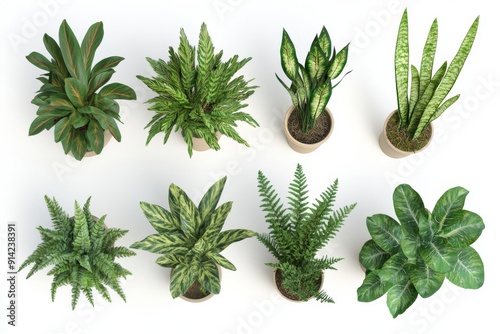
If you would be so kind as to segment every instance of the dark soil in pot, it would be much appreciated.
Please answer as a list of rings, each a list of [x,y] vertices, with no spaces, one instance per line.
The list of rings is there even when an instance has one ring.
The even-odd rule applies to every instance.
[[[427,126],[423,133],[418,137],[412,140],[408,136],[404,129],[398,130],[399,117],[399,113],[394,113],[391,117],[387,123],[386,130],[387,137],[390,142],[396,147],[403,151],[410,152],[415,152],[422,149],[430,141],[432,134],[432,130],[431,126]]]
[[[287,298],[294,301],[302,301],[299,296],[295,294],[284,288],[282,284],[283,280],[283,276],[281,270],[277,269],[275,272],[274,280],[277,288],[282,295]],[[317,287],[318,292],[321,288],[323,277],[323,275],[320,275],[320,276],[316,281],[315,283]],[[312,296],[309,297],[312,298]]]
[[[291,135],[297,140],[303,143],[308,144],[313,144],[319,142],[325,138],[328,134],[332,125],[331,120],[327,112],[323,112],[318,118],[314,127],[314,128],[307,133],[302,132],[296,108],[290,115],[288,120],[287,127]]]
[[[187,290],[185,294],[183,296],[189,299],[194,299],[196,300],[201,299],[209,295],[210,293],[206,291],[203,290],[201,285],[199,281],[195,281]]]

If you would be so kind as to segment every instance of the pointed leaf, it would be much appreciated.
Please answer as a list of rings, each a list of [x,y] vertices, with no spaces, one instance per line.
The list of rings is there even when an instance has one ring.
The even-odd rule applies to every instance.
[[[462,249],[458,254],[456,263],[452,270],[445,274],[449,281],[460,287],[468,289],[478,289],[484,284],[484,266],[480,256],[473,248],[469,246]]]
[[[191,246],[188,241],[186,237],[180,233],[171,233],[153,234],[145,238],[141,241],[136,242],[131,245],[131,249],[132,248],[140,249],[148,251],[152,253],[161,254],[176,254],[181,253],[188,249]]]
[[[444,281],[445,275],[436,271],[432,270],[420,257],[415,265],[409,265],[408,271],[411,281],[420,295],[424,298],[430,297],[436,292],[437,292],[442,285]]]
[[[357,295],[358,301],[363,302],[370,302],[375,300],[384,295],[388,291],[389,286],[384,284],[376,272],[372,271],[367,274],[361,286],[357,290]]]
[[[58,120],[60,119],[59,116],[48,114],[44,115],[41,115],[35,118],[35,119],[31,124],[29,130],[29,135],[35,135],[41,132],[46,129],[48,129],[55,125]]]
[[[405,312],[415,301],[418,296],[418,292],[413,285],[409,279],[408,281],[394,286],[389,289],[387,293],[387,305],[393,318],[395,318],[399,315]]]
[[[316,120],[325,109],[330,99],[332,92],[332,87],[330,81],[325,81],[322,85],[318,87],[313,91],[311,95],[311,99],[309,102],[309,106],[312,119]]]
[[[70,148],[71,152],[75,158],[76,160],[80,161],[84,156],[87,152],[88,148],[87,147],[87,142],[85,134],[77,130],[72,130],[71,139],[69,145],[70,143]]]
[[[408,275],[405,270],[406,258],[403,253],[399,252],[388,259],[380,270],[377,270],[378,275],[384,284],[389,285],[398,284],[404,282],[408,280]]]
[[[81,48],[73,32],[65,19],[60,26],[59,35],[60,47],[63,59],[69,72],[73,78],[79,79],[83,82],[87,81],[84,62]]]
[[[97,121],[91,120],[88,124],[86,134],[87,140],[90,144],[90,148],[97,154],[101,153],[104,146],[104,129],[102,129]]]
[[[381,248],[371,239],[363,245],[359,254],[359,260],[360,264],[368,270],[374,270],[382,268],[384,264],[391,256],[391,254],[385,251]]]
[[[171,254],[164,254],[157,259],[156,262],[158,265],[169,268],[173,268],[182,263],[182,257],[177,255]]]
[[[165,233],[178,232],[180,229],[180,222],[173,219],[171,213],[166,210],[162,207],[158,205],[151,204],[144,202],[140,202],[140,206],[145,216],[149,222],[158,233]]]
[[[236,269],[236,267],[228,260],[225,257],[218,253],[211,252],[206,254],[207,258],[211,259],[212,260],[217,264],[229,270],[231,270],[235,271]]]
[[[117,66],[120,62],[124,60],[124,57],[112,56],[103,59],[94,65],[91,72],[91,77],[94,77],[103,72],[113,68],[113,67]]]
[[[111,99],[116,99],[135,100],[136,98],[136,94],[134,90],[128,86],[118,83],[114,83],[104,86],[99,92],[101,96],[110,98]]]
[[[233,243],[238,242],[247,238],[253,237],[257,234],[252,231],[244,229],[234,229],[230,230],[227,230],[220,233],[217,237],[214,247],[219,253]]]
[[[84,64],[88,74],[90,74],[92,64],[96,50],[102,41],[104,33],[103,28],[103,22],[97,22],[90,27],[87,32],[83,39],[81,47],[82,51]]]
[[[286,75],[290,80],[295,81],[298,74],[299,65],[294,44],[293,43],[285,29],[283,29],[282,40],[280,50],[281,65],[283,70]]]
[[[55,72],[58,72],[63,78],[67,77],[69,74],[67,69],[59,46],[53,38],[46,34],[44,34],[43,38],[43,42],[46,48],[54,60],[56,64],[55,63],[55,68],[51,69]]]
[[[438,23],[436,18],[432,24],[428,34],[426,42],[424,47],[422,56],[420,70],[421,68],[419,91],[419,96],[422,96],[427,87],[431,80],[435,55],[437,47],[438,33]]]
[[[331,52],[332,46],[331,39],[327,30],[324,25],[318,37],[318,41],[320,46],[322,50],[325,54],[327,58],[331,57],[332,50]]]
[[[450,271],[456,263],[457,259],[457,253],[455,249],[447,243],[445,239],[439,237],[435,237],[431,242],[424,244],[423,243],[419,249],[419,252],[424,261],[434,270],[443,273]]]
[[[397,92],[398,110],[400,117],[400,126],[406,127],[408,120],[408,108],[409,104],[408,99],[408,83],[409,61],[408,23],[407,11],[405,8],[399,27],[396,44],[395,59],[396,90]]]
[[[437,222],[439,227],[438,230],[439,231],[448,226],[452,222],[461,214],[465,201],[468,191],[461,187],[455,187],[448,190],[440,197],[435,206],[432,212],[433,219]]]
[[[174,268],[172,272],[170,283],[170,290],[172,298],[176,298],[179,296],[184,294],[187,290],[198,278],[196,274],[198,269],[186,264],[181,263]]]
[[[87,98],[87,87],[85,83],[75,78],[66,78],[65,81],[65,89],[66,93],[72,104],[76,107],[81,107],[85,106]]]
[[[320,46],[317,37],[314,41],[310,51],[308,53],[306,58],[305,65],[306,70],[310,75],[312,79],[319,80],[326,73],[328,64],[328,59],[323,51]]]
[[[60,142],[63,137],[67,136],[70,131],[71,131],[72,125],[69,117],[65,117],[63,118],[62,118],[56,123],[54,131],[54,138],[55,142]]]
[[[205,289],[211,293],[215,294],[219,294],[221,289],[219,273],[218,269],[215,263],[211,262],[204,262],[200,268],[198,280]]]
[[[216,209],[209,217],[209,223],[202,237],[205,241],[210,243],[214,242],[217,236],[222,229],[226,219],[232,207],[232,202],[226,202]]]
[[[336,78],[341,74],[345,67],[347,62],[348,56],[348,49],[349,45],[347,45],[337,53],[329,69],[328,70],[328,77],[332,80]]]
[[[369,232],[373,239],[376,244],[391,255],[397,253],[400,247],[401,233],[401,227],[398,222],[389,216],[382,214],[377,214],[367,218],[366,222]]]
[[[47,71],[51,71],[52,69],[52,64],[46,57],[41,54],[37,52],[33,52],[26,56],[26,57],[28,61],[34,65],[39,68]]]
[[[479,215],[469,211],[463,210],[461,215],[457,216],[454,221],[445,226],[439,235],[447,240],[449,244],[456,248],[460,248],[471,245],[473,243],[478,239],[485,227],[483,220]]]
[[[199,204],[198,208],[201,218],[204,223],[208,223],[207,219],[209,216],[216,208],[221,195],[224,188],[227,177],[223,177],[214,183],[208,190],[204,195]]]

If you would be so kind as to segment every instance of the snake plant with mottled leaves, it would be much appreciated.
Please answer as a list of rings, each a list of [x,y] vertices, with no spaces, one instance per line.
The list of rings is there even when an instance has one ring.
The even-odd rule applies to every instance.
[[[260,170],[258,174],[258,184],[259,192],[262,202],[261,207],[266,214],[265,218],[271,232],[258,234],[257,237],[279,262],[265,264],[281,271],[283,275],[283,287],[305,301],[311,296],[322,302],[333,302],[332,298],[327,295],[325,291],[318,291],[317,281],[323,270],[334,269],[333,265],[343,259],[324,256],[317,259],[316,254],[336,235],[349,213],[355,208],[356,204],[346,206],[334,211],[333,207],[336,197],[338,186],[337,180],[328,187],[311,206],[308,201],[307,179],[300,164],[298,163],[293,180],[290,184],[288,198],[289,208],[284,208],[278,195],[266,176]]]
[[[457,53],[449,65],[445,61],[433,75],[433,69],[438,37],[438,24],[436,18],[432,24],[423,51],[421,62],[420,71],[414,66],[409,67],[408,17],[406,9],[401,19],[397,38],[395,56],[395,71],[399,121],[399,129],[405,129],[409,138],[414,139],[420,136],[427,126],[458,100],[460,95],[456,95],[444,101],[454,85],[470,52],[476,35],[479,23],[479,17],[476,18],[465,36]],[[411,71],[411,82],[409,85],[409,71]]]
[[[165,210],[161,206],[144,202],[140,203],[141,208],[148,221],[157,232],[134,244],[130,247],[162,255],[155,262],[161,266],[173,269],[170,285],[171,294],[173,298],[183,295],[192,284],[198,281],[204,289],[210,293],[219,294],[221,287],[217,264],[229,270],[236,270],[236,268],[227,258],[219,254],[231,244],[255,236],[254,232],[244,229],[234,229],[222,231],[223,226],[232,207],[232,202],[227,202],[217,207],[220,198],[227,178],[223,177],[212,185],[202,198],[197,207],[183,190],[174,184],[170,185],[168,198],[170,211]]]
[[[419,295],[424,298],[428,298],[438,291],[445,279],[462,288],[477,289],[484,284],[484,267],[481,258],[475,249],[469,246],[479,238],[485,226],[481,217],[475,213],[463,209],[468,191],[461,187],[455,187],[448,190],[439,198],[432,212],[426,209],[420,195],[407,184],[401,184],[394,190],[393,199],[395,212],[399,222],[386,214],[377,214],[367,218],[366,224],[372,238],[363,245],[359,255],[360,264],[366,268],[366,275],[362,285],[357,289],[358,301],[370,302],[387,293],[387,307],[394,318],[403,313],[411,306]]]
[[[331,97],[333,89],[341,82],[343,78],[332,86],[332,81],[340,75],[344,69],[347,62],[348,54],[348,44],[337,53],[335,49],[332,45],[331,39],[327,30],[324,26],[319,35],[315,36],[308,53],[304,65],[300,64],[297,57],[295,47],[290,37],[285,29],[283,29],[282,39],[280,51],[281,65],[285,74],[291,81],[290,87],[276,74],[277,78],[290,95],[294,106],[296,109],[300,123],[301,131],[306,133],[313,129],[317,119],[325,109]]]
[[[56,200],[45,196],[45,200],[50,214],[54,229],[45,228],[41,226],[37,228],[42,238],[42,242],[30,256],[20,265],[19,272],[30,264],[34,264],[27,276],[28,279],[35,273],[49,266],[54,266],[47,274],[53,276],[51,291],[52,301],[54,301],[57,288],[69,284],[72,288],[72,309],[74,309],[82,292],[93,306],[94,305],[93,288],[105,299],[111,303],[111,298],[106,286],[110,286],[125,302],[126,298],[118,280],[132,274],[115,261],[116,258],[129,257],[135,255],[133,251],[121,246],[115,247],[115,242],[129,231],[115,228],[106,228],[105,223],[106,215],[97,220],[90,212],[90,197],[82,207],[75,201],[75,213],[73,217],[69,217],[62,209]]]
[[[47,72],[37,79],[43,83],[38,93],[31,102],[38,106],[37,116],[30,126],[29,135],[34,135],[54,127],[54,142],[61,142],[65,153],[71,152],[77,160],[81,160],[86,153],[90,151],[100,154],[104,145],[104,131],[108,130],[117,141],[121,141],[121,134],[117,125],[116,121],[120,121],[118,99],[132,100],[137,98],[134,90],[124,84],[116,83],[106,84],[115,72],[113,68],[125,58],[114,56],[108,57],[103,59],[92,66],[96,50],[102,41],[104,33],[102,21],[95,23],[87,31],[80,45],[68,23],[64,19],[59,30],[59,46],[53,38],[46,34],[43,38],[44,45],[52,58],[51,61],[43,55],[37,52],[30,53],[27,58],[32,64]]]
[[[217,137],[218,132],[244,145],[250,146],[235,130],[236,122],[242,121],[254,127],[259,125],[250,114],[239,111],[249,105],[242,103],[253,94],[257,86],[249,86],[249,81],[245,81],[243,76],[233,77],[251,58],[239,59],[238,55],[233,56],[227,61],[222,61],[223,51],[215,53],[212,41],[208,33],[207,26],[203,22],[199,36],[198,50],[191,46],[183,29],[180,32],[180,42],[177,53],[173,48],[169,47],[169,61],[146,58],[157,75],[152,78],[147,78],[138,74],[139,79],[158,95],[146,102],[153,104],[148,109],[157,112],[146,126],[150,130],[146,143],[147,145],[155,135],[163,133],[165,144],[173,130],[178,132],[179,128],[188,147],[188,153],[192,157],[193,137],[203,138],[211,149],[217,150],[221,149]]]

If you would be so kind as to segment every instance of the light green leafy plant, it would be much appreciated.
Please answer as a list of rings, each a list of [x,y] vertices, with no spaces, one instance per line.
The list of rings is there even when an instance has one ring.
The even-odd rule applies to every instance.
[[[72,285],[72,309],[74,309],[82,292],[94,306],[93,289],[97,290],[107,301],[112,302],[106,286],[110,286],[125,302],[126,298],[118,280],[132,274],[115,261],[116,258],[129,257],[135,255],[133,251],[121,246],[115,247],[115,242],[121,237],[125,235],[128,231],[120,229],[105,227],[105,216],[98,219],[93,216],[90,211],[90,197],[86,202],[82,209],[75,200],[75,217],[69,217],[62,209],[56,200],[45,196],[45,200],[50,214],[54,229],[38,227],[42,240],[36,249],[20,266],[19,271],[33,263],[33,267],[27,275],[27,279],[40,270],[50,266],[54,267],[46,274],[54,276],[51,288],[52,301],[54,301],[57,288],[66,285]]]
[[[257,128],[258,124],[249,114],[239,111],[248,105],[241,103],[253,94],[256,86],[249,86],[249,81],[245,81],[243,76],[233,77],[251,58],[239,59],[238,55],[233,56],[227,62],[222,61],[223,50],[215,54],[213,44],[207,30],[206,24],[202,24],[199,37],[198,50],[191,46],[183,29],[180,32],[180,43],[177,53],[169,46],[169,61],[146,59],[158,76],[147,78],[138,74],[139,79],[158,95],[147,102],[154,104],[148,109],[155,111],[155,115],[146,127],[150,127],[146,145],[157,134],[164,133],[164,144],[167,141],[172,131],[182,130],[182,135],[188,146],[189,155],[192,156],[192,141],[194,137],[201,137],[206,141],[209,147],[216,150],[220,148],[217,138],[217,132],[229,137],[242,144],[248,146],[247,142],[241,137],[235,129],[239,120]]]
[[[349,205],[334,211],[333,207],[336,197],[338,186],[337,180],[324,191],[311,207],[308,200],[307,180],[301,165],[298,163],[294,176],[294,180],[290,183],[288,199],[289,208],[284,208],[278,195],[269,181],[260,170],[258,174],[258,184],[259,192],[262,202],[261,207],[266,214],[266,221],[269,225],[270,232],[266,234],[262,233],[257,235],[258,240],[263,243],[272,255],[277,259],[279,263],[267,263],[265,264],[281,271],[283,278],[283,287],[304,301],[312,296],[323,302],[334,302],[324,291],[319,291],[317,281],[323,270],[334,269],[333,265],[343,259],[324,256],[316,259],[317,252],[323,248],[336,234],[342,225],[344,220],[354,208],[356,204]]]
[[[342,79],[332,86],[332,81],[340,75],[344,69],[347,62],[348,54],[348,44],[337,53],[334,47],[332,48],[332,43],[327,29],[323,27],[320,34],[315,36],[308,53],[304,65],[300,64],[297,57],[295,47],[291,39],[284,28],[283,33],[280,51],[281,65],[285,75],[292,81],[289,87],[277,74],[276,77],[290,95],[294,106],[297,112],[302,132],[306,133],[313,129],[319,116],[323,113],[332,95],[332,91],[342,80]]]
[[[30,126],[29,135],[34,135],[54,127],[54,142],[61,142],[65,153],[71,152],[77,160],[81,160],[86,153],[90,151],[100,154],[104,145],[104,131],[108,130],[117,141],[121,141],[121,134],[115,121],[120,121],[119,106],[115,100],[120,99],[132,100],[137,98],[135,92],[128,86],[118,83],[112,83],[105,86],[115,72],[113,68],[125,58],[113,56],[104,59],[92,66],[95,53],[103,38],[104,33],[102,22],[98,22],[89,27],[81,46],[65,19],[60,26],[59,35],[59,46],[53,38],[46,34],[43,38],[44,45],[53,59],[50,60],[38,52],[33,52],[26,57],[32,64],[48,72],[37,79],[43,83],[32,103],[38,106],[37,116]]]
[[[170,184],[169,193],[170,212],[157,205],[141,202],[141,207],[144,214],[157,233],[153,234],[138,242],[134,243],[131,247],[162,255],[157,259],[156,263],[167,268],[173,268],[170,289],[173,298],[184,295],[189,287],[198,281],[208,293],[219,294],[221,287],[217,264],[229,270],[236,270],[235,266],[220,253],[231,244],[255,236],[254,232],[244,229],[234,229],[221,231],[229,213],[232,207],[232,202],[227,202],[217,207],[217,206],[227,178],[223,177],[212,185],[202,198],[197,207],[183,190],[174,184]]]
[[[468,31],[457,53],[449,65],[445,61],[433,75],[433,69],[438,37],[438,26],[437,19],[434,20],[427,37],[421,61],[420,71],[414,66],[409,66],[408,17],[406,9],[400,23],[396,44],[395,59],[395,72],[398,108],[398,126],[400,130],[404,130],[410,140],[418,138],[424,131],[427,126],[458,100],[460,95],[456,95],[444,101],[454,85],[470,52],[476,35],[479,23],[479,17],[477,17]],[[410,151],[413,149],[401,147],[403,150]],[[411,84],[409,77],[411,71]]]
[[[478,239],[485,227],[482,218],[475,213],[463,209],[468,191],[461,187],[454,187],[445,192],[437,202],[432,212],[426,209],[420,195],[407,184],[402,184],[396,188],[393,195],[394,209],[399,222],[384,214],[377,214],[367,218],[367,227],[372,238],[363,245],[359,255],[359,261],[366,269],[366,276],[362,284],[357,290],[358,300],[364,302],[370,302],[387,293],[387,305],[394,318],[403,313],[411,306],[419,295],[424,298],[432,296],[442,285],[445,278],[459,287],[470,289],[479,289],[484,283],[484,266],[479,254],[470,245]]]

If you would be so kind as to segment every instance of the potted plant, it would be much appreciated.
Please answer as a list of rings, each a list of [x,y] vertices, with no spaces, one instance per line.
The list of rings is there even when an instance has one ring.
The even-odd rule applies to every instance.
[[[365,279],[357,291],[358,300],[362,302],[370,302],[387,293],[387,307],[394,318],[403,313],[410,307],[419,295],[424,298],[428,298],[438,291],[445,279],[462,288],[479,289],[484,283],[484,266],[479,254],[470,245],[478,239],[485,227],[482,218],[475,213],[463,209],[468,191],[461,187],[455,187],[448,190],[439,198],[432,212],[426,209],[420,195],[407,184],[401,184],[395,190],[393,196],[394,209],[399,222],[386,214],[377,214],[367,218],[366,224],[372,238],[363,245],[359,255],[360,264],[366,269]]]
[[[78,161],[85,156],[100,154],[106,142],[113,136],[117,141],[121,141],[121,134],[115,121],[120,121],[118,99],[132,100],[137,98],[134,90],[124,84],[116,83],[106,84],[115,72],[113,68],[125,58],[114,56],[105,58],[92,66],[95,53],[103,38],[103,22],[97,22],[90,27],[80,45],[68,23],[64,19],[59,30],[59,46],[53,38],[46,34],[42,37],[44,44],[52,59],[50,60],[38,52],[32,52],[26,57],[32,64],[47,72],[37,79],[43,83],[32,103],[38,106],[37,116],[31,124],[28,135],[35,135],[54,126],[54,140],[62,144],[65,154],[71,153]]]
[[[236,270],[236,268],[227,258],[220,254],[228,245],[256,235],[252,231],[244,229],[234,229],[221,231],[232,206],[232,202],[227,202],[217,207],[222,192],[227,178],[223,177],[213,184],[202,198],[197,207],[183,190],[174,184],[169,187],[169,200],[170,212],[160,206],[143,202],[140,203],[141,209],[149,222],[157,232],[140,241],[134,243],[131,247],[162,255],[157,259],[156,263],[163,267],[172,268],[170,284],[170,291],[173,298],[180,296],[191,301],[204,300],[221,291],[219,265],[230,270]]]
[[[324,256],[317,258],[317,254],[336,234],[342,225],[344,220],[354,208],[355,204],[349,205],[334,211],[333,207],[338,187],[338,180],[328,186],[311,207],[308,202],[307,180],[301,165],[298,164],[292,181],[289,186],[288,195],[288,207],[284,208],[279,197],[270,182],[262,172],[258,171],[258,183],[259,193],[262,202],[261,207],[266,214],[265,218],[269,226],[270,233],[261,233],[257,235],[258,239],[279,262],[265,264],[275,269],[275,283],[278,290],[283,296],[291,300],[300,301],[306,301],[312,297],[323,302],[333,302],[332,298],[327,295],[321,288],[324,270],[335,269],[333,265],[343,259]]]
[[[398,109],[389,115],[386,120],[378,142],[383,152],[390,157],[401,158],[424,149],[430,143],[432,136],[432,126],[431,122],[438,118],[442,113],[457,101],[460,95],[456,95],[444,101],[455,83],[471,50],[479,24],[479,17],[477,17],[468,31],[456,55],[448,66],[446,60],[433,75],[433,67],[437,45],[438,31],[437,19],[435,19],[430,29],[423,51],[421,62],[420,71],[414,66],[409,67],[408,17],[406,9],[401,19],[396,43],[395,60],[395,73]]]
[[[238,55],[233,56],[227,61],[222,61],[223,52],[214,53],[214,47],[206,26],[203,22],[199,37],[198,50],[191,46],[183,29],[180,32],[180,43],[177,53],[169,46],[169,61],[146,58],[157,75],[152,78],[147,78],[138,74],[139,79],[158,95],[146,102],[154,104],[148,108],[156,113],[146,127],[149,131],[146,146],[153,137],[160,133],[164,133],[164,144],[168,139],[172,131],[180,130],[188,148],[188,153],[192,157],[192,150],[204,151],[210,148],[218,151],[220,147],[218,140],[221,134],[247,146],[249,144],[235,131],[236,122],[242,121],[254,127],[259,126],[252,116],[239,110],[247,106],[243,102],[254,93],[255,86],[249,86],[249,81],[245,81],[244,76],[233,77],[251,58],[239,59]]]
[[[82,208],[75,200],[75,213],[73,217],[69,217],[62,209],[55,198],[44,197],[52,220],[53,229],[38,227],[42,240],[35,250],[20,266],[19,271],[32,264],[33,266],[26,277],[29,278],[35,273],[49,266],[54,266],[47,274],[53,276],[53,281],[51,287],[51,297],[54,302],[57,288],[69,284],[72,288],[71,304],[74,309],[82,292],[93,306],[94,305],[93,292],[94,288],[105,299],[111,303],[111,298],[106,286],[110,287],[126,302],[126,298],[119,281],[132,273],[114,261],[116,258],[129,257],[135,255],[133,251],[121,246],[115,247],[115,242],[129,231],[116,228],[107,228],[105,224],[106,215],[98,219],[90,213],[90,196]]]
[[[348,45],[338,52],[333,47],[327,28],[323,27],[320,34],[315,36],[303,65],[298,62],[295,46],[284,28],[283,31],[280,51],[281,65],[285,74],[291,81],[290,87],[276,74],[277,78],[290,95],[292,103],[285,116],[284,127],[287,141],[291,148],[300,153],[308,153],[313,151],[327,140],[333,131],[334,123],[332,114],[327,106],[332,94],[332,90],[341,82],[343,78],[333,85],[331,81],[335,79],[343,72],[348,56]]]

